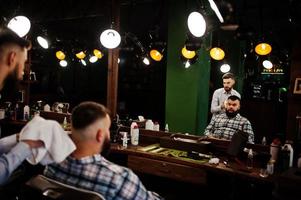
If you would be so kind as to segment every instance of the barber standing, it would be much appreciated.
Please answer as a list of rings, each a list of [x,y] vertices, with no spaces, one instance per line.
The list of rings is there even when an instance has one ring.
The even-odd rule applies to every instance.
[[[237,91],[233,89],[233,87],[235,83],[235,78],[234,74],[230,73],[227,73],[222,76],[223,84],[223,88],[220,88],[214,91],[211,103],[211,113],[214,115],[222,113],[225,113],[227,104],[227,101],[228,97],[234,95],[240,98],[241,98],[241,96]]]
[[[15,33],[11,30],[5,27],[0,27],[0,90],[2,90],[5,84],[15,82],[22,80],[23,76],[24,66],[27,59],[27,53],[31,46],[30,42],[20,37]],[[42,141],[25,140],[18,142],[17,134],[7,137],[0,140],[0,185],[4,183],[8,179],[11,174],[26,158],[30,156],[31,152],[31,148],[38,148],[44,145]]]

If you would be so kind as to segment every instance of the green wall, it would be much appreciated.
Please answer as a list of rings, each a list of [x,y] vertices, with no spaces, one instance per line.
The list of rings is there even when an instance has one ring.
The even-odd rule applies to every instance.
[[[165,115],[166,123],[168,123],[170,131],[175,132],[180,132],[194,134],[201,134],[207,125],[209,85],[210,71],[210,59],[208,51],[204,51],[211,44],[211,37],[207,36],[203,46],[201,50],[199,50],[199,57],[198,61],[187,69],[186,70],[180,58],[181,53],[181,49],[185,43],[187,30],[186,26],[188,14],[189,14],[185,8],[187,8],[186,1],[179,1],[175,2],[171,0],[169,2],[168,37],[167,57],[166,90],[166,108]]]

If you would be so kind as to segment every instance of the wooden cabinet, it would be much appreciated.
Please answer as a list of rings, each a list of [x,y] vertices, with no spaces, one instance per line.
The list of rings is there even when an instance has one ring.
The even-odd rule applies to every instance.
[[[146,158],[139,156],[128,155],[128,167],[135,171],[140,172],[146,173],[162,177],[165,177],[181,181],[193,183],[198,184],[205,184],[206,182],[206,173],[203,169],[189,166],[171,162]]]

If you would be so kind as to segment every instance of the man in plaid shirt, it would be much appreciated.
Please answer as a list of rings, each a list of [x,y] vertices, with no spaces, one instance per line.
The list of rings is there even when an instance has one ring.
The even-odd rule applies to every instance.
[[[146,189],[137,176],[129,169],[115,164],[105,159],[100,153],[108,150],[110,145],[110,132],[109,130],[111,122],[107,109],[103,106],[94,102],[84,102],[75,107],[72,113],[72,138],[77,147],[77,148],[66,160],[59,164],[48,165],[44,172],[45,176],[66,184],[85,189],[97,192],[104,196],[106,200],[116,199],[117,200],[127,200],[132,199],[141,200],[148,199],[152,200],[161,199],[159,195],[153,192],[147,191]]]
[[[248,142],[250,143],[254,143],[254,135],[251,124],[248,119],[247,119],[239,114],[240,104],[240,98],[234,95],[228,97],[227,102],[226,112],[221,114],[215,115],[212,118],[209,124],[205,130],[205,135],[211,137],[223,139],[231,140],[232,137],[234,133],[240,130],[245,132],[248,133]]]

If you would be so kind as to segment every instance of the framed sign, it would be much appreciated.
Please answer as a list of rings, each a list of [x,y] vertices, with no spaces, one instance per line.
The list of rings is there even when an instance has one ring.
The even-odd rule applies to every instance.
[[[301,94],[301,78],[296,78],[295,80],[294,89],[293,93],[296,94]]]

